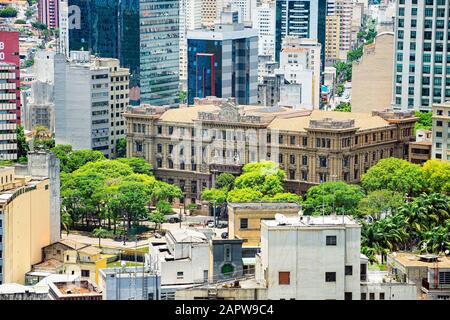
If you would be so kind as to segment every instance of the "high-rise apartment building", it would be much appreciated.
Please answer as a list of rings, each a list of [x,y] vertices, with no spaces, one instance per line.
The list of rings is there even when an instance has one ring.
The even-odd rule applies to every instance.
[[[279,61],[279,52],[281,51],[282,41],[285,36],[290,35],[296,36],[302,38],[316,39],[322,46],[321,61],[325,62],[325,38],[326,26],[327,4],[327,0],[276,0],[276,60]]]
[[[326,63],[332,64],[336,61],[340,59],[340,17],[336,15],[328,15],[326,18],[326,34],[325,55]]]
[[[174,107],[178,106],[179,102],[179,0],[140,0],[140,69],[141,101],[158,106],[167,105]]]
[[[432,159],[450,160],[450,99],[447,103],[433,104],[432,109],[433,114],[432,135]]]
[[[335,0],[335,6],[336,14],[340,19],[339,33],[340,37],[340,57],[343,61],[346,59],[347,52],[351,49],[352,45],[352,28],[353,4],[352,0]]]
[[[450,0],[423,1],[405,0],[397,0],[395,31],[395,67],[393,85],[393,105],[399,109],[410,109],[430,111],[433,104],[445,102],[446,99],[450,99]]]
[[[221,22],[215,25],[215,29],[211,31],[206,29],[188,32],[188,103],[193,104],[195,97],[203,98],[209,96],[214,96],[226,98],[234,97],[239,104],[255,104],[257,100],[258,56],[258,30],[249,28],[245,28],[243,24],[237,23],[239,14],[235,11],[224,11],[221,18]]]
[[[0,128],[1,132],[0,137],[0,160],[17,160],[17,137],[16,132],[17,124],[20,124],[20,107],[21,103],[20,94],[20,68],[19,45],[19,32],[12,32],[0,31],[0,107],[1,111],[0,118]]]
[[[183,90],[186,90],[187,84],[187,31],[190,30],[200,29],[202,26],[202,0],[181,0],[180,3],[180,43],[179,47],[180,53],[180,79],[181,85]]]
[[[253,27],[258,30],[258,55],[268,55],[272,56],[272,60],[275,60],[275,50],[276,14],[276,10],[275,1],[265,0],[257,7],[256,12],[256,18],[254,21]]]
[[[41,23],[45,24],[48,28],[52,29],[59,28],[59,0],[39,0],[38,5],[38,18]]]
[[[122,114],[128,104],[129,86],[129,73],[127,69],[119,68],[117,60],[91,57],[88,51],[73,51],[69,60],[63,55],[59,54],[55,55],[55,101],[55,135],[57,144],[70,144],[75,149],[91,149],[101,151],[107,158],[115,155],[117,140],[124,136],[124,122]]]
[[[217,0],[202,0],[202,11],[201,9],[202,15],[202,26],[206,28],[213,28],[216,20],[217,18]]]

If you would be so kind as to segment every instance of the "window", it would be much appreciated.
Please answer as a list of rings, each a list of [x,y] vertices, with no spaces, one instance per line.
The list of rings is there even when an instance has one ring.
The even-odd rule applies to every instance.
[[[450,283],[450,272],[446,271],[448,272],[439,272],[439,285],[449,285]]]
[[[385,293],[384,292],[380,292],[379,295],[379,300],[385,300]]]
[[[279,285],[289,285],[290,283],[290,272],[279,272]]]
[[[352,266],[345,266],[345,275],[352,275]]]
[[[227,244],[228,245],[224,245],[224,261],[231,261],[231,245]]]
[[[183,279],[184,277],[184,273],[182,271],[178,271],[180,272],[177,272],[177,279]]]
[[[365,293],[361,293],[361,300],[367,300],[367,294]]]
[[[84,277],[90,277],[90,271],[88,270],[81,270],[81,276]]]
[[[241,218],[240,221],[240,229],[247,229],[248,227],[248,218]]]
[[[345,296],[344,299],[347,300],[352,300],[352,292],[345,292]]]
[[[375,293],[369,293],[370,300],[375,300]]]
[[[337,237],[335,236],[326,236],[326,245],[329,246],[336,246],[337,244]]]
[[[325,275],[325,282],[336,282],[336,272],[326,272]]]

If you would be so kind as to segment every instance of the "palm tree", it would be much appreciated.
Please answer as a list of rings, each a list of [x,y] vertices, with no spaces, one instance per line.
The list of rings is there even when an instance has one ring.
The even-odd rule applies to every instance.
[[[61,215],[61,223],[63,227],[66,232],[67,236],[69,235],[70,231],[70,226],[72,223],[73,222],[71,216],[68,212],[64,211],[63,211]]]
[[[101,238],[104,238],[108,236],[109,235],[109,231],[105,229],[100,227],[93,230],[93,235],[97,237],[98,237],[99,241],[99,247],[101,247]]]

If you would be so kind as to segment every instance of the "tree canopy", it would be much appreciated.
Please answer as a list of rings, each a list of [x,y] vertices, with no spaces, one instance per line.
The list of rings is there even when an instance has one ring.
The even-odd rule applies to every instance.
[[[302,204],[304,205],[304,211],[306,214],[317,215],[324,213],[329,215],[333,213],[355,215],[357,212],[357,206],[359,202],[364,196],[362,189],[356,185],[351,185],[344,182],[326,182],[316,186],[309,188],[307,192],[306,199]]]
[[[410,195],[410,196],[420,194],[425,187],[425,182],[424,175],[419,165],[411,163],[405,160],[394,158],[381,159],[375,166],[374,164],[366,173],[362,175],[361,182],[363,188],[368,192],[377,190],[386,189]]]

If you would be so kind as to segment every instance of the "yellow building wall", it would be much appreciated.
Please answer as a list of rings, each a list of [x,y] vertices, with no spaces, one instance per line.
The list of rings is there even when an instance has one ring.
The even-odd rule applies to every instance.
[[[260,224],[262,219],[275,219],[275,214],[280,213],[287,216],[294,216],[298,215],[298,209],[237,209],[233,210],[229,210],[229,236],[231,239],[235,238],[244,239],[243,246],[249,247],[260,246]],[[248,229],[240,229],[240,219],[247,218],[248,220]]]
[[[107,268],[107,262],[108,258],[106,257],[104,258],[102,258],[97,261],[96,260],[95,267],[95,283],[98,284],[99,284],[99,270],[102,269]]]
[[[48,180],[44,180],[37,185],[35,190],[28,191],[16,196],[4,209],[4,240],[3,269],[5,283],[15,283],[24,284],[25,280],[25,274],[31,270],[31,265],[41,262],[42,248],[50,244],[50,195],[49,190],[44,188],[48,184]]]

